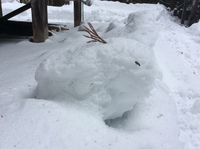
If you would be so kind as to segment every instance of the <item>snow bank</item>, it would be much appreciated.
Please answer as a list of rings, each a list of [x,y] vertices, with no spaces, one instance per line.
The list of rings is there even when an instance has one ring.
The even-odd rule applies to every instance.
[[[89,44],[85,43],[79,46],[72,44],[60,51],[55,53],[48,58],[41,64],[36,73],[36,79],[38,83],[37,98],[50,99],[62,99],[79,101],[85,103],[92,103],[103,113],[103,119],[113,119],[122,116],[124,112],[131,110],[136,103],[143,100],[148,97],[151,90],[154,86],[154,81],[158,76],[158,71],[156,67],[154,55],[150,45],[153,45],[153,40],[143,43],[138,42],[137,40],[131,39],[129,34],[128,38],[122,37],[106,37],[108,44],[94,43]],[[144,16],[148,13],[145,11],[130,14],[128,18],[128,24],[123,27],[119,27],[114,26],[115,29],[126,30],[134,34],[135,30],[147,29],[149,34],[151,34],[150,39],[154,35],[153,31],[148,30],[149,26],[146,27],[141,24],[145,23],[149,24],[158,19],[158,15],[154,15],[148,20]],[[107,29],[107,33],[111,31],[113,36],[117,35],[119,31],[113,31],[110,24]],[[143,21],[136,19],[140,17]],[[161,14],[158,10],[157,14]]]

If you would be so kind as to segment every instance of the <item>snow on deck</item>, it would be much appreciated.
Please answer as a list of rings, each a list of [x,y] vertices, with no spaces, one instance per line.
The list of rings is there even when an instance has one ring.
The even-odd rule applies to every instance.
[[[76,149],[81,148],[96,149],[117,149],[131,148],[140,149],[200,149],[200,95],[199,91],[200,81],[200,37],[200,26],[198,22],[188,29],[176,23],[176,19],[172,18],[162,6],[144,4],[128,5],[116,2],[103,2],[95,1],[91,7],[85,6],[85,21],[89,21],[93,24],[97,31],[109,44],[105,45],[98,43],[85,43],[89,40],[83,37],[84,32],[77,32],[78,28],[72,28],[73,15],[73,5],[58,7],[49,7],[49,21],[66,24],[71,30],[60,33],[56,33],[45,42],[40,44],[30,43],[27,38],[4,37],[0,36],[0,149],[6,149],[17,148],[21,149],[32,148],[42,149],[46,148],[51,149]],[[21,5],[14,1],[9,3],[5,0],[3,4],[3,10],[5,14]],[[30,12],[27,11],[13,19],[19,20],[30,20]],[[139,62],[141,66],[136,65],[135,61]],[[132,87],[135,91],[131,92]],[[141,88],[145,89],[144,93]]]

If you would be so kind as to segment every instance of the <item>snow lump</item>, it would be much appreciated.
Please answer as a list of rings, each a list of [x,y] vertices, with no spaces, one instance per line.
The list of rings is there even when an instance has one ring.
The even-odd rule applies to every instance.
[[[134,40],[119,38],[114,38],[107,44],[96,43],[86,44],[81,47],[76,47],[72,45],[68,50],[67,48],[53,54],[40,65],[36,73],[36,79],[38,83],[37,94],[37,98],[50,99],[59,99],[72,100],[95,104],[102,113],[104,119],[113,119],[121,116],[125,112],[132,109],[133,105],[147,97],[148,97],[153,84],[155,71],[153,53],[144,45]]]
[[[70,43],[68,47],[54,53],[41,64],[37,70],[35,79],[38,83],[36,97],[46,99],[63,99],[66,101],[75,101],[81,103],[84,105],[91,105],[98,109],[104,120],[120,117],[127,111],[131,110],[136,103],[142,101],[149,96],[150,91],[154,86],[154,81],[157,77],[157,71],[154,54],[151,48],[155,41],[147,39],[147,43],[143,42],[139,42],[138,37],[134,40],[135,34],[141,27],[141,31],[145,29],[138,20],[132,19],[135,18],[135,14],[130,14],[128,18],[129,22],[129,29],[131,20],[135,20],[135,26],[138,30],[129,30],[127,36],[120,37],[118,36],[119,30],[127,30],[127,24],[122,27],[116,27],[109,36],[105,36],[108,43],[107,44],[97,43],[87,43],[83,40],[79,42],[80,46],[77,46],[76,43]],[[154,40],[154,32],[147,27],[148,33]],[[149,22],[152,22],[150,18]],[[142,39],[145,36],[141,36]]]

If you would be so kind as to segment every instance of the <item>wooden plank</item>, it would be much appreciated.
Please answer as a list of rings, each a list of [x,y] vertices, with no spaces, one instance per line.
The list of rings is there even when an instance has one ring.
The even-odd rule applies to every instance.
[[[3,15],[2,11],[2,7],[1,0],[0,1],[0,17],[4,16]]]
[[[36,42],[44,42],[48,37],[48,27],[47,10],[47,0],[31,0],[32,17],[33,36],[33,41]]]
[[[30,7],[31,9],[31,3],[29,3],[17,9],[6,15],[2,17],[2,20],[7,20],[25,11],[29,9]]]
[[[81,0],[74,0],[74,27],[76,27],[80,25],[81,23]]]

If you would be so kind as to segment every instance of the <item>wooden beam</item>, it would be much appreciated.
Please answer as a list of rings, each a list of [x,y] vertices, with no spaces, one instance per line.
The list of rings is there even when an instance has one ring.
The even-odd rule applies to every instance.
[[[17,9],[6,15],[2,17],[2,20],[7,20],[25,11],[29,9],[30,7],[31,9],[31,3],[29,3]]]
[[[36,42],[44,42],[48,37],[48,27],[47,10],[47,0],[31,0],[32,17],[33,36],[33,41]]]
[[[80,25],[81,23],[81,0],[74,0],[74,27],[76,27]]]
[[[0,17],[4,16],[3,15],[2,11],[2,7],[1,0],[0,1]]]

